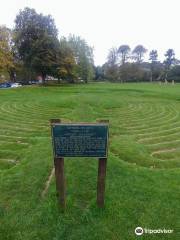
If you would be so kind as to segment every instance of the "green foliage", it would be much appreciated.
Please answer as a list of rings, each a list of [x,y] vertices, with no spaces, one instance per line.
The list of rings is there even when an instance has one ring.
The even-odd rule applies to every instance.
[[[13,67],[14,67],[13,56],[12,48],[11,44],[12,40],[12,34],[11,30],[4,26],[0,26],[0,72],[10,72]]]
[[[165,54],[166,59],[165,59],[164,63],[167,69],[169,70],[172,64],[173,65],[175,62],[175,53],[173,49],[168,49],[166,53]]]
[[[149,74],[149,71],[147,69],[143,69],[139,64],[135,63],[127,63],[125,64],[124,64],[119,67],[120,77],[123,82],[134,81],[145,81],[149,79],[145,76]]]
[[[93,48],[89,46],[88,45],[85,40],[80,38],[79,36],[71,35],[70,35],[68,39],[68,43],[73,52],[75,58],[76,64],[75,73],[78,79],[82,79],[83,80],[87,83],[90,80],[94,78],[94,71],[93,64],[94,66],[93,57]]]
[[[99,80],[105,79],[115,82],[138,81],[158,81],[163,79],[170,80],[173,78],[179,81],[179,75],[175,76],[175,71],[171,74],[172,67],[179,64],[179,60],[175,59],[175,54],[173,49],[168,49],[165,55],[166,60],[162,63],[157,60],[158,56],[157,50],[152,50],[149,55],[150,63],[142,61],[147,50],[143,45],[137,45],[132,52],[128,44],[120,45],[119,48],[113,48],[109,51],[106,63],[101,66],[95,67],[93,59],[93,48],[89,46],[85,40],[78,36],[70,35],[67,39],[63,37],[59,40],[58,37],[58,31],[55,25],[54,19],[49,15],[38,14],[34,9],[26,7],[25,9],[20,11],[15,20],[15,27],[13,31],[3,26],[0,27],[0,69],[2,77],[1,81],[8,73],[12,81],[19,80],[26,81],[37,78],[40,74],[45,82],[46,76],[56,78],[72,83],[82,81],[87,82],[92,79]]]
[[[109,54],[108,52],[107,62],[104,66],[104,68],[105,78],[111,81],[116,82],[137,81],[146,81],[150,78],[148,77],[149,73],[149,67],[147,63],[146,66],[140,65],[142,61],[143,54],[147,51],[146,50],[142,45],[138,45],[132,52],[134,56],[132,57],[131,55],[131,58],[135,58],[136,62],[136,63],[131,62],[127,62],[127,61],[130,57],[130,47],[127,45],[121,45],[118,49],[114,48],[110,49]]]
[[[96,81],[98,78],[98,76],[103,76],[103,79],[112,81],[113,82],[123,82],[146,81],[160,81],[165,79],[168,80],[172,80],[179,81],[179,74],[177,70],[177,76],[175,76],[175,71],[170,74],[170,72],[173,66],[178,66],[179,62],[175,57],[175,53],[174,53],[173,49],[169,49],[165,54],[166,58],[162,64],[158,59],[158,54],[157,50],[152,50],[149,54],[149,62],[144,62],[143,60],[144,54],[148,51],[141,45],[137,45],[134,50],[130,54],[130,47],[127,45],[121,45],[118,50],[116,47],[110,49],[107,57],[107,61],[96,73]],[[102,72],[99,75],[98,72]]]
[[[175,65],[177,66],[173,66],[170,70],[168,76],[168,80],[173,80],[177,82],[180,82],[180,65]]]
[[[48,74],[49,75],[56,77],[60,80],[60,79],[70,81],[68,82],[73,82],[78,79],[82,79],[86,82],[94,77],[93,58],[93,49],[89,47],[85,40],[84,40],[79,37],[71,36],[67,39],[63,38],[59,41],[57,37],[58,33],[54,21],[51,16],[45,16],[41,14],[36,13],[35,9],[26,8],[18,14],[15,21],[16,25],[14,30],[15,34],[15,38],[14,39],[18,54],[19,59],[23,61],[25,68],[29,68],[29,71],[38,74],[42,75],[44,80]]]
[[[157,50],[152,50],[149,55],[149,60],[152,62],[150,63],[154,63],[157,62],[158,54]]]
[[[168,49],[166,53],[165,54],[166,59],[164,60],[165,70],[165,82],[168,78],[168,74],[170,70],[172,65],[176,62],[175,55],[175,53],[173,49]]]
[[[107,62],[104,67],[105,68],[105,72],[106,78],[110,80],[111,81],[116,82],[114,81],[119,81],[119,76],[118,59],[118,50],[115,48],[111,48],[109,51],[107,59]]]
[[[151,62],[151,74],[150,81],[153,81],[155,76],[154,77],[155,73],[156,71],[157,73],[157,66],[158,62],[157,61],[158,55],[157,50],[152,50],[149,54],[149,59]]]
[[[133,53],[134,56],[133,57],[137,63],[141,63],[143,61],[143,57],[144,55],[147,51],[147,49],[142,45],[137,45],[134,49],[132,53]]]
[[[118,52],[117,48],[114,47],[110,49],[107,57],[107,61],[108,65],[113,66],[117,65],[118,63]]]
[[[46,16],[39,14],[33,9],[27,8],[20,11],[18,15],[16,16],[14,33],[15,33],[14,41],[18,51],[19,58],[23,61],[25,66],[31,70],[36,72],[37,74],[41,74],[44,80],[46,75],[51,73],[53,65],[56,65],[57,58],[57,54],[59,47],[59,43],[57,37],[58,32],[54,23],[54,21],[50,15]]]
[[[77,77],[75,73],[76,64],[75,62],[75,58],[73,52],[73,51],[70,47],[68,42],[66,38],[61,38],[60,43],[60,51],[59,66],[56,73],[58,78],[64,79],[70,82],[74,82]]]
[[[102,66],[98,66],[94,68],[95,72],[95,80],[98,81],[104,81],[105,80],[104,67]]]
[[[131,49],[130,49],[129,45],[121,45],[118,50],[118,52],[121,56],[121,63],[122,65],[126,63],[127,59],[129,58],[129,54]]]

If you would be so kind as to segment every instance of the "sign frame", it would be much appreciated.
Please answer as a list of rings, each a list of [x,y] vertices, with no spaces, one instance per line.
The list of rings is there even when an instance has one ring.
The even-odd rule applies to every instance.
[[[71,158],[76,157],[98,157],[99,160],[98,165],[97,187],[97,206],[101,208],[104,207],[105,186],[106,171],[107,165],[108,150],[109,142],[109,120],[100,120],[95,123],[84,123],[86,122],[80,123],[82,122],[74,123],[62,123],[60,119],[52,119],[50,120],[51,128],[51,133],[53,150],[54,160],[55,173],[56,183],[56,188],[58,201],[58,205],[64,210],[66,206],[66,196],[65,198],[66,192],[65,174],[64,171],[64,157],[67,157],[65,156],[56,156],[54,148],[53,130],[53,126],[59,125],[80,126],[107,126],[106,147],[106,155],[104,156],[89,156],[91,155],[85,156],[66,156]]]
[[[109,130],[109,126],[108,124],[103,122],[93,123],[65,123],[57,122],[52,124],[51,133],[52,137],[53,151],[55,157],[57,158],[72,157],[70,158],[79,157],[92,157],[103,158],[107,158],[108,156],[108,146]],[[79,126],[80,128],[83,127],[103,127],[101,126],[107,127],[106,134],[104,141],[105,141],[105,149],[104,154],[101,155],[99,152],[99,154],[97,153],[92,154],[92,153],[87,154],[86,152],[84,153],[78,154],[80,155],[74,153],[69,154],[67,153],[63,155],[64,154],[60,154],[58,155],[56,151],[56,145],[55,143],[53,129],[57,126],[62,126],[67,127]]]

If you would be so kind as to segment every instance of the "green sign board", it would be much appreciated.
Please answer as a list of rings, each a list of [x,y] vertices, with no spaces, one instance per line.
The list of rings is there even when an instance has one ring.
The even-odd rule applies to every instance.
[[[87,123],[79,124],[71,124],[57,123],[53,123],[52,126],[52,139],[53,143],[54,155],[56,158],[65,157],[94,157],[105,158],[107,157],[108,141],[108,124],[104,123],[86,124]]]

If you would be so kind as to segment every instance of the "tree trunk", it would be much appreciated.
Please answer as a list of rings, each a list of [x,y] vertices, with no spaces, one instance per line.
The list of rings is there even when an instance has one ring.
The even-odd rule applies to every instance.
[[[167,78],[168,72],[165,73],[165,77],[164,81],[167,82]]]
[[[154,81],[153,80],[153,77],[152,70],[151,71],[150,78],[150,82]]]
[[[45,84],[45,82],[46,74],[42,73],[42,83]]]

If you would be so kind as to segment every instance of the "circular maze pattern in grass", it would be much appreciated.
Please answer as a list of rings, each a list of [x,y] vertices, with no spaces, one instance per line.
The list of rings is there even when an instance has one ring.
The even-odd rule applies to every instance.
[[[30,149],[33,151],[33,145],[34,145],[43,138],[50,138],[50,134],[49,119],[53,117],[55,118],[63,115],[64,112],[68,113],[68,109],[62,107],[61,109],[54,107],[53,111],[49,106],[44,105],[46,104],[41,105],[36,102],[19,102],[5,101],[1,103],[0,110],[0,170],[6,170],[11,168],[21,163],[22,158],[23,158],[25,153]]]
[[[94,122],[98,119],[109,119],[110,123],[110,147],[109,151],[120,159],[131,164],[145,167],[156,168],[175,168],[179,167],[180,161],[180,101],[158,97],[154,98],[151,96],[144,96],[144,93],[135,93],[131,90],[121,91],[112,87],[104,89],[101,86],[98,90],[79,87],[73,88],[68,88],[64,87],[64,91],[59,88],[33,89],[12,90],[8,91],[1,97],[0,112],[0,170],[7,170],[21,163],[23,155],[30,149],[33,151],[33,147],[43,138],[47,138],[50,145],[50,134],[49,119],[54,118],[60,118],[66,121],[87,122]],[[11,96],[14,92],[15,96]]]
[[[153,100],[145,101],[141,101],[135,100],[135,103],[127,103],[123,108],[111,110],[111,115],[117,120],[114,120],[115,130],[113,134],[114,141],[112,149],[113,152],[123,159],[130,162],[138,165],[149,166],[153,168],[159,167],[174,168],[179,167],[180,161],[180,104],[169,101],[162,101],[158,102]]]

